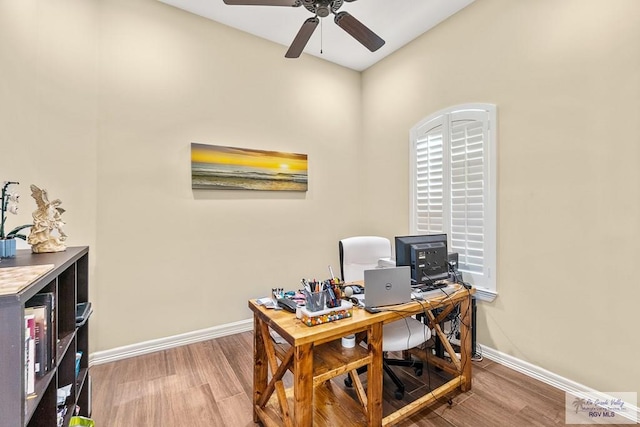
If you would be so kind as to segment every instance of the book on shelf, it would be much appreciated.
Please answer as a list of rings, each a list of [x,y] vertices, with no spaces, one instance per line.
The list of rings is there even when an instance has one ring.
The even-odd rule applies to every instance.
[[[35,344],[36,336],[36,329],[35,314],[33,313],[33,309],[26,309],[24,314],[25,326],[25,350],[24,354],[25,360],[25,395],[32,395],[35,391],[35,374],[36,366],[35,368],[36,350]]]
[[[83,353],[82,351],[78,351],[76,352],[75,365],[75,375],[76,379],[78,378],[81,366],[81,361]]]
[[[25,305],[27,307],[44,307],[44,312],[39,309],[40,319],[35,320],[41,324],[42,342],[38,350],[38,342],[36,342],[36,352],[38,356],[37,361],[42,364],[41,369],[37,371],[39,376],[43,375],[51,370],[55,363],[56,352],[55,325],[55,294],[51,292],[35,294]]]
[[[33,307],[25,308],[34,315],[35,331],[35,337],[34,341],[35,349],[35,358],[34,362],[35,368],[35,372],[38,377],[42,376],[49,370],[48,355],[49,351],[47,343],[48,325],[48,315],[46,306],[37,306]]]
[[[92,306],[91,302],[84,302],[76,304],[76,327],[82,327],[86,322],[92,313]]]

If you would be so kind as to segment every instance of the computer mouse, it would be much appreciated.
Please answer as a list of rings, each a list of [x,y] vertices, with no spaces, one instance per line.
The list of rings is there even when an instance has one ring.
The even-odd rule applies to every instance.
[[[350,285],[345,287],[343,291],[344,291],[345,296],[350,297],[355,294],[359,294],[363,293],[363,288],[357,285]]]

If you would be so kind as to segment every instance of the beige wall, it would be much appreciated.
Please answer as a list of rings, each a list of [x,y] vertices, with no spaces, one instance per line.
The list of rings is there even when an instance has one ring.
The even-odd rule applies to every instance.
[[[273,287],[294,288],[302,277],[325,277],[330,263],[337,267],[337,240],[356,228],[359,215],[358,160],[360,136],[360,74],[311,57],[296,62],[284,59],[285,48],[154,1],[106,0],[101,15],[98,172],[99,325],[97,331],[99,350],[187,332],[250,318],[247,299],[267,295]],[[309,189],[307,193],[198,191],[191,190],[190,142],[224,145],[309,154]]]
[[[365,159],[365,210],[376,209],[377,215],[365,216],[369,227],[389,235],[408,231],[408,130],[421,119],[445,107],[468,102],[496,103],[498,110],[498,297],[494,303],[480,303],[478,318],[478,339],[481,343],[601,391],[640,391],[640,369],[634,361],[640,350],[636,328],[640,289],[633,264],[640,255],[640,143],[640,2],[633,0],[600,1],[566,0],[479,0],[363,74],[364,147]]]
[[[97,229],[96,216],[97,203],[96,184],[97,144],[96,111],[98,20],[97,2],[80,2],[73,0],[62,0],[54,2],[29,0],[19,1],[0,0],[0,181],[18,181],[21,185],[14,187],[20,195],[18,216],[8,215],[7,226],[9,230],[16,226],[32,222],[32,213],[36,207],[29,188],[32,183],[47,190],[51,200],[59,198],[67,211],[62,217],[67,223],[68,245],[73,246],[86,245],[95,246]],[[93,252],[90,259],[96,260]]]
[[[97,2],[26,0],[0,2],[0,180],[20,180],[22,216],[9,218],[10,224],[28,222],[34,206],[27,185],[36,182],[63,200],[70,245],[92,245],[93,352],[250,318],[246,298],[265,294],[274,286],[293,287],[302,276],[324,277],[329,263],[337,267],[337,239],[351,234],[372,233],[390,236],[408,231],[408,129],[420,119],[444,107],[465,102],[497,103],[499,116],[498,299],[479,308],[479,339],[482,343],[602,391],[639,391],[637,364],[614,362],[615,356],[631,363],[638,352],[633,312],[639,297],[631,260],[638,257],[640,199],[637,170],[640,105],[640,4],[636,1],[480,0],[362,75],[311,57],[289,62],[283,58],[285,48],[189,14],[153,0],[104,0]],[[195,192],[190,189],[189,142],[308,153],[310,186],[307,193]]]
[[[284,59],[285,48],[151,0],[103,0],[95,2],[27,0],[0,2],[0,143],[0,179],[20,180],[23,216],[9,219],[11,225],[29,221],[36,204],[29,196],[29,183],[38,183],[63,200],[70,245],[91,245],[92,265],[91,298],[96,307],[92,322],[92,350],[99,351],[251,318],[247,298],[267,295],[272,287],[294,288],[302,277],[328,277],[328,264],[338,269],[337,240],[360,230],[360,74],[312,57],[293,61]],[[306,193],[214,191],[191,191],[190,142],[305,153],[309,160],[309,189]]]

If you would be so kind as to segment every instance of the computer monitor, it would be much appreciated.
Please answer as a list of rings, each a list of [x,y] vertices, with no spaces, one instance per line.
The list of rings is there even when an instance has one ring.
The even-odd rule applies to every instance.
[[[396,266],[411,266],[412,282],[418,285],[430,284],[436,281],[447,279],[449,275],[447,247],[447,234],[434,234],[430,235],[400,236],[395,237]]]

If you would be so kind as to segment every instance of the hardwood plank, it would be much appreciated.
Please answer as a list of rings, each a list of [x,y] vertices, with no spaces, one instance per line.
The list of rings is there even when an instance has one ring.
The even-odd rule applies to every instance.
[[[253,333],[245,333],[226,336],[218,339],[221,349],[229,364],[245,393],[248,397],[252,395],[253,379],[253,357],[252,352],[247,350],[252,349],[253,341]]]
[[[398,424],[399,420],[417,413],[422,411],[418,409],[422,404],[432,403],[441,397],[447,395],[455,390],[459,387],[459,381],[455,380],[452,380],[438,388],[431,393],[425,395],[419,398],[383,419],[383,425],[393,425]]]
[[[554,400],[560,400],[564,401],[565,393],[561,390],[539,381],[533,381],[528,377],[521,373],[494,362],[494,363],[484,369],[494,375],[511,383],[520,384],[524,381],[531,381],[527,389],[543,398]]]
[[[113,373],[118,362],[113,362],[106,364],[95,366],[90,369],[90,373],[92,377],[92,389],[93,399],[92,408],[93,416],[98,419],[108,420],[111,409],[115,407],[114,398],[115,394],[114,391],[117,378]]]
[[[238,381],[236,376],[228,360],[224,355],[218,341],[213,340],[191,345],[195,354],[196,366],[197,371],[205,378],[210,386],[216,401],[222,400],[228,397],[244,392]]]
[[[90,372],[93,379],[93,417],[98,425],[112,427],[144,426],[169,427],[183,425],[244,427],[257,425],[253,423],[253,332],[246,332],[151,354],[91,367]],[[473,363],[474,386],[472,390],[465,393],[455,392],[397,424],[402,427],[444,427],[549,426],[564,425],[564,392],[488,360]],[[344,386],[344,374],[315,387],[314,395],[319,410],[313,411],[314,426],[354,426],[363,425],[366,413],[359,401],[355,389]],[[405,383],[405,398],[397,401],[394,396],[395,386],[385,375],[382,379],[383,389],[382,399],[383,417],[448,381],[450,375],[425,364],[423,375],[417,378],[411,368],[391,367]],[[265,409],[279,419],[279,408],[274,396]],[[293,376],[288,372],[283,379],[286,387],[293,387]],[[366,373],[359,376],[366,390],[368,379]],[[287,399],[293,409],[293,400],[289,390]]]
[[[209,383],[203,372],[192,367],[197,366],[196,359],[197,355],[194,351],[194,346],[183,346],[165,352],[167,356],[166,361],[167,359],[168,368],[179,381],[176,387],[181,387],[181,389],[187,389],[191,387],[197,387]]]
[[[348,396],[343,387],[338,386],[328,381],[315,388],[314,393],[313,422],[314,427],[357,427],[366,425],[366,418],[363,409],[357,401]],[[272,419],[281,420],[277,400],[274,396],[266,406],[264,411],[270,415]],[[288,399],[293,405],[293,394],[290,388],[287,394]]]
[[[217,403],[221,417],[220,424],[210,424],[213,425],[226,425],[238,427],[243,426],[253,426],[255,425],[252,418],[252,403],[248,395],[243,393],[228,398]],[[199,424],[193,424],[194,426],[203,425],[208,425],[206,419],[202,419]],[[178,425],[185,425],[183,424],[175,424]]]

